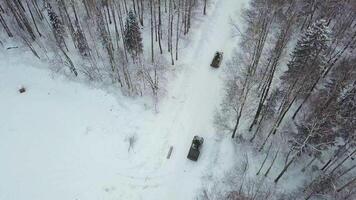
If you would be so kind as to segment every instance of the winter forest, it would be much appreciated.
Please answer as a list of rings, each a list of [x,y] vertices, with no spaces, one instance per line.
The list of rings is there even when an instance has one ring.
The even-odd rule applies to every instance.
[[[191,27],[191,17],[199,6],[203,3],[206,8],[206,2],[183,0],[176,1],[170,0],[147,1],[143,0],[125,0],[121,1],[105,0],[101,1],[91,0],[86,1],[74,0],[48,0],[12,1],[4,0],[0,5],[2,27],[9,38],[13,38],[27,46],[37,59],[46,59],[56,65],[54,70],[75,76],[83,77],[91,81],[107,82],[120,88],[123,93],[130,95],[142,95],[149,90],[156,96],[159,85],[160,77],[163,72],[162,65],[174,64],[179,57],[179,39],[188,33]],[[147,26],[147,41],[143,41],[142,28]],[[163,52],[170,52],[170,59],[163,61],[162,56]],[[144,47],[143,42],[145,42],[147,54],[143,55]],[[8,40],[5,36],[1,40]]]
[[[356,50],[356,0],[0,0],[0,164],[0,200],[71,199],[129,199],[270,200],[356,200]],[[198,151],[197,160],[191,161],[191,151]],[[221,54],[217,69],[212,65]],[[203,138],[197,144],[194,135]]]

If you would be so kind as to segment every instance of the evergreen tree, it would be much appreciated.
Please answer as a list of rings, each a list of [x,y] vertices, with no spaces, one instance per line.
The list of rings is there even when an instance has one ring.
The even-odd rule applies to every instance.
[[[57,43],[60,47],[61,48],[66,47],[65,41],[64,38],[65,34],[65,30],[64,25],[58,16],[54,11],[52,7],[48,2],[47,5],[47,10],[50,22],[52,26],[53,33],[55,37]]]
[[[340,130],[342,134],[345,134],[344,137],[349,138],[353,138],[354,141],[356,141],[356,88],[356,81],[355,81],[349,85],[341,93],[337,103],[338,109],[338,113],[336,116],[336,120],[338,123]]]
[[[328,47],[329,33],[326,21],[322,19],[313,23],[306,31],[298,41],[294,50],[293,49],[292,58],[288,64],[288,69],[282,77],[285,83],[291,86],[296,86],[295,88],[300,89],[300,93],[304,93],[309,90],[312,86],[315,80],[319,77],[321,73],[324,69],[326,64],[325,51]]]
[[[77,22],[75,23],[77,28],[74,33],[75,42],[78,49],[81,55],[85,57],[89,56],[90,52],[89,46],[83,31],[79,25],[79,23]]]
[[[295,140],[300,143],[308,137],[309,143],[311,145],[317,145],[319,149],[323,146],[326,148],[335,144],[336,138],[343,138],[344,141],[355,141],[356,137],[356,80],[355,82],[356,74],[353,70],[355,59],[350,60],[345,60],[338,64],[336,69],[332,71],[329,78],[311,99],[309,106],[308,112],[304,119],[297,124],[297,132],[293,136]],[[311,130],[314,134],[310,135]]]
[[[131,10],[128,15],[126,21],[125,27],[124,38],[127,50],[131,55],[133,58],[137,58],[143,51],[143,47],[141,33],[139,25],[135,15],[132,10]]]

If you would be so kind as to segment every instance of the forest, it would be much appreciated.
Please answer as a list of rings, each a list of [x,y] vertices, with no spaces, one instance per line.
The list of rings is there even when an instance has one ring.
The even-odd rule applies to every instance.
[[[119,181],[111,184],[116,186],[94,186],[104,190],[103,194],[118,194],[104,199],[188,199],[186,195],[193,195],[194,199],[211,200],[280,200],[306,199],[351,200],[356,198],[356,0],[1,0],[0,5],[0,48],[9,52],[17,50],[29,52],[35,60],[46,63],[47,69],[59,77],[86,85],[99,85],[120,92],[116,100],[120,107],[115,118],[104,118],[116,111],[111,99],[105,108],[111,112],[97,116],[105,116],[94,121],[106,121],[99,131],[93,125],[76,124],[86,132],[76,138],[81,142],[75,143],[75,148],[95,131],[109,133],[101,135],[108,141],[117,143],[101,146],[100,151],[108,149],[116,151],[111,161],[124,168],[97,168]],[[186,152],[195,133],[205,138],[200,160],[193,164],[186,160]],[[214,71],[208,66],[215,51],[226,52],[222,66]],[[15,135],[6,115],[0,116],[0,124],[9,124],[8,128],[0,134]],[[143,99],[143,108],[134,106],[139,98]],[[172,158],[165,158],[168,147],[172,154]],[[69,113],[62,121],[72,121]],[[152,99],[154,106],[150,107],[146,99]],[[20,106],[0,104],[3,108]],[[9,114],[15,119],[19,116],[14,112]],[[94,139],[93,146],[103,141]],[[68,98],[74,101],[71,95],[76,96],[68,92]],[[77,151],[83,153],[88,146]],[[141,144],[142,151],[135,149]],[[102,99],[109,98],[100,93]],[[90,110],[89,106],[80,110]]]
[[[1,37],[1,44],[11,39],[18,41],[29,49],[36,58],[51,62],[52,70],[76,77],[82,77],[90,81],[107,83],[116,87],[128,95],[142,95],[147,93],[153,96],[157,96],[160,81],[164,81],[165,66],[174,65],[179,56],[179,49],[180,39],[187,35],[192,27],[192,17],[198,13],[205,14],[206,10],[207,0],[202,1],[194,0],[82,0],[5,0],[0,3],[0,20],[2,28],[6,34]],[[142,37],[147,34],[147,38]]]
[[[261,190],[263,184],[277,184],[291,170],[299,170],[300,175],[313,177],[303,184],[296,193],[288,197],[278,197],[283,199],[354,199],[356,192],[356,74],[356,5],[356,1],[292,0],[285,1],[271,0],[252,0],[249,7],[242,13],[246,28],[241,28],[240,24],[234,24],[234,33],[242,37],[236,52],[228,63],[226,86],[226,94],[222,108],[216,118],[217,125],[238,142],[254,146],[253,151],[266,157],[261,161],[257,175],[264,174],[269,180],[259,179],[253,184],[241,183],[231,190],[225,199],[272,199],[273,186]],[[284,160],[282,166],[274,176],[269,173],[278,159]]]

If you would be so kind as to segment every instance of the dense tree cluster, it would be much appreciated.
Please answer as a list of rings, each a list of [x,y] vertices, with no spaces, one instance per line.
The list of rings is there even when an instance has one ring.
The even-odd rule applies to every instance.
[[[57,71],[61,71],[73,75],[87,78],[91,81],[106,82],[120,87],[123,92],[131,95],[142,94],[150,91],[157,96],[158,83],[162,81],[165,69],[162,65],[168,65],[166,59],[170,57],[170,61],[173,65],[178,58],[180,38],[187,34],[192,26],[192,21],[195,15],[206,13],[207,0],[78,0],[5,0],[0,2],[0,41],[3,45],[4,42],[15,41],[15,45],[27,47],[39,59],[47,60],[54,64],[53,68]],[[151,35],[145,39],[152,41],[143,42],[144,35]],[[151,48],[147,48],[143,44],[150,44]],[[162,56],[165,52],[170,56]],[[155,54],[156,50],[160,54]]]
[[[133,12],[134,11],[130,11],[127,18],[125,25],[125,27],[124,40],[127,47],[127,50],[134,58],[139,56],[143,51],[142,39],[139,25],[135,15]]]
[[[356,142],[356,115],[355,111],[356,97],[356,55],[354,51],[356,47],[356,5],[354,1],[292,0],[283,1],[273,0],[252,0],[248,9],[244,11],[243,16],[247,26],[242,33],[238,24],[234,25],[242,39],[235,54],[228,64],[228,73],[226,83],[226,97],[222,105],[222,110],[218,115],[216,121],[218,125],[240,141],[250,141],[259,152],[267,154],[260,171],[268,160],[274,163],[277,155],[285,163],[283,168],[277,172],[278,176],[272,177],[275,183],[279,182],[281,178],[286,176],[288,169],[300,166],[302,173],[311,173],[314,180],[298,195],[304,195],[307,199],[322,195],[332,199],[350,199],[355,198],[356,192],[355,170]],[[276,153],[272,155],[270,148],[272,144]],[[349,174],[347,177],[340,174]]]

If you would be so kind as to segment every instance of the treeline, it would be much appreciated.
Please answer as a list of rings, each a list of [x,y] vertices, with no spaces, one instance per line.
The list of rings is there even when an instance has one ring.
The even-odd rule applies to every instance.
[[[243,141],[251,142],[259,152],[267,154],[260,170],[265,166],[266,160],[272,160],[271,168],[277,157],[284,157],[285,163],[283,168],[273,180],[276,184],[294,164],[300,166],[307,160],[301,174],[314,169],[313,174],[314,179],[303,192],[308,199],[321,194],[336,199],[351,199],[355,197],[356,191],[356,164],[354,160],[356,156],[356,56],[355,52],[356,44],[356,2],[348,0],[331,1],[319,0],[251,0],[250,7],[242,13],[247,26],[243,32],[238,29],[241,39],[238,50],[228,64],[228,74],[225,99],[220,113],[217,117],[217,125],[231,133],[232,138],[238,138]]]
[[[134,95],[143,93],[148,89],[156,96],[164,71],[165,65],[169,65],[165,58],[170,58],[170,62],[173,66],[179,55],[179,46],[180,38],[188,34],[193,25],[192,21],[195,14],[206,14],[206,0],[69,0],[5,0],[0,2],[0,28],[2,32],[0,36],[0,42],[3,43],[11,39],[27,47],[37,58],[51,61],[53,69],[70,73],[74,76],[82,76],[87,78],[91,81],[101,81],[116,85],[126,93]],[[145,39],[150,41],[143,41],[144,35],[151,35]],[[169,57],[161,55],[168,53]],[[143,47],[150,44],[150,48]]]

